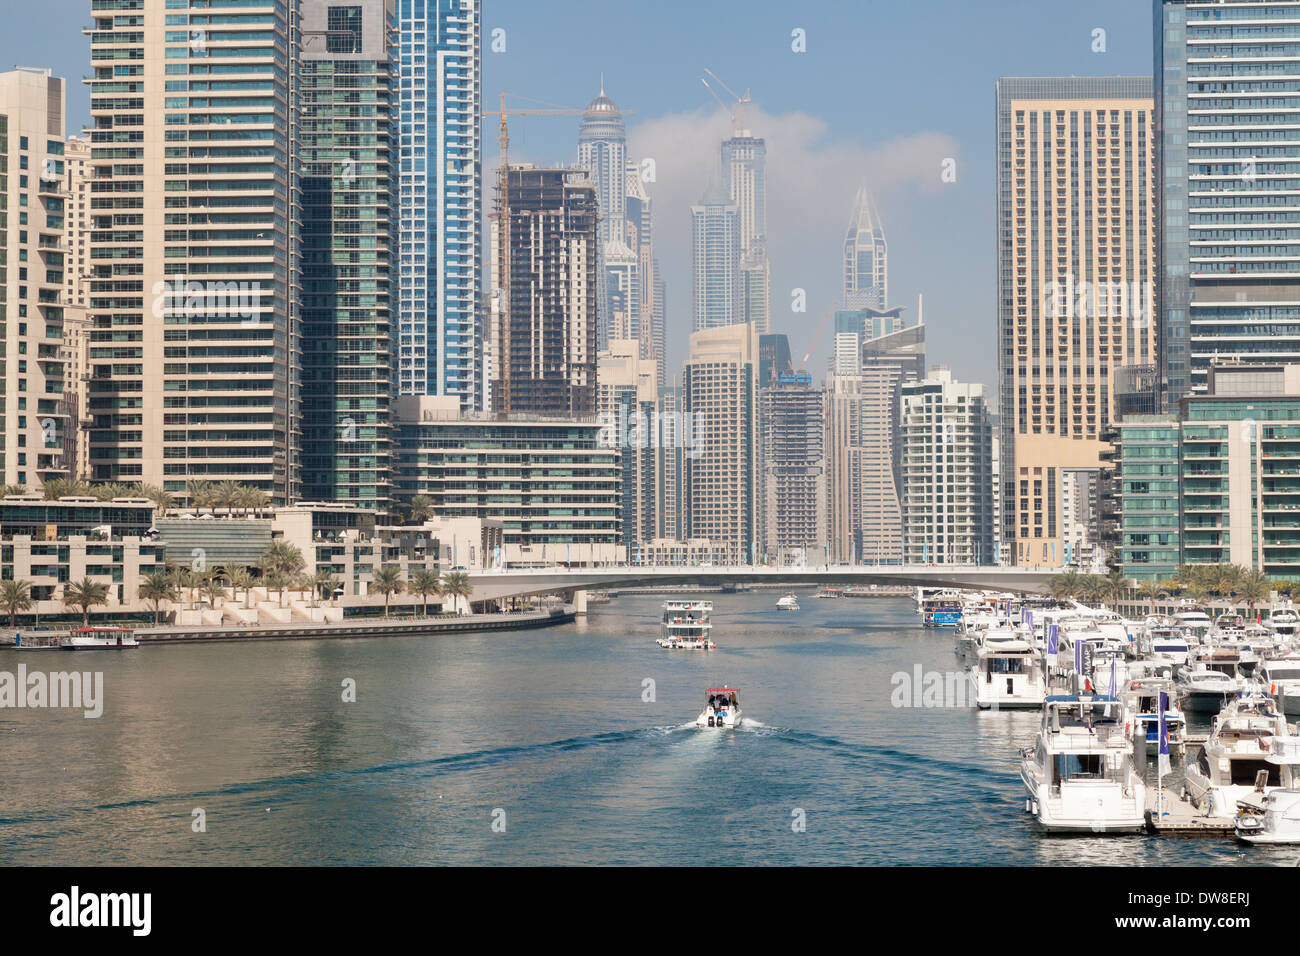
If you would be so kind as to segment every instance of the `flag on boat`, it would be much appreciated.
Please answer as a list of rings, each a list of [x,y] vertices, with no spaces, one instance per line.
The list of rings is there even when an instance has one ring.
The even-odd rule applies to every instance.
[[[1052,623],[1047,626],[1047,660],[1049,666],[1055,666],[1057,662],[1059,649],[1059,624]]]
[[[1112,658],[1108,692],[1109,696],[1116,696],[1116,663],[1114,658]]]
[[[1169,705],[1169,697],[1167,692],[1161,691],[1158,698],[1159,743],[1158,752],[1158,780],[1170,772],[1170,752],[1168,726],[1166,716]]]
[[[1083,657],[1083,641],[1077,634],[1073,642],[1074,656],[1074,668],[1076,673],[1082,675],[1084,670]]]

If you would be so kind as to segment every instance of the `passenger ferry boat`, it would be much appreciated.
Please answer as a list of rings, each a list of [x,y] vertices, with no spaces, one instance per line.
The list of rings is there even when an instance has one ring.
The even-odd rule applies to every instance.
[[[800,609],[796,595],[792,593],[789,593],[778,600],[776,607],[780,610],[798,611]]]
[[[730,687],[706,689],[706,706],[697,719],[697,727],[702,728],[708,727],[733,728],[741,722],[741,711],[738,701],[738,690]]]
[[[1255,844],[1300,844],[1300,737],[1273,737],[1262,740],[1266,763],[1277,768],[1280,787],[1269,791],[1262,768],[1256,775],[1256,784],[1250,793],[1237,801],[1237,814],[1234,820],[1236,836],[1244,842]]]
[[[1039,826],[1050,832],[1104,833],[1139,832],[1145,829],[1145,785],[1142,774],[1134,765],[1132,748],[1124,732],[1124,710],[1122,702],[1112,697],[1077,695],[1052,695],[1045,700],[1041,725],[1033,749],[1022,750],[1021,775],[1028,792],[1025,809],[1034,815]]]
[[[1249,796],[1256,789],[1261,795],[1281,786],[1280,764],[1268,762],[1266,758],[1272,751],[1272,739],[1278,737],[1294,739],[1284,718],[1271,698],[1259,692],[1246,692],[1231,701],[1215,719],[1210,736],[1194,762],[1189,762],[1185,770],[1185,784],[1191,802],[1211,816],[1230,817],[1235,815],[1238,800]]]
[[[139,646],[132,629],[124,627],[99,626],[72,629],[60,645],[63,650],[121,650],[135,648]]]
[[[678,600],[667,600],[663,606],[663,634],[655,642],[662,647],[672,649],[692,649],[709,650],[716,649],[716,643],[710,639],[712,602],[708,601]]]
[[[1042,660],[1036,647],[1031,641],[1015,635],[1011,639],[988,639],[981,645],[976,662],[970,671],[978,709],[1040,708],[1046,696],[1046,675]],[[989,630],[988,635],[992,638],[996,632]]]

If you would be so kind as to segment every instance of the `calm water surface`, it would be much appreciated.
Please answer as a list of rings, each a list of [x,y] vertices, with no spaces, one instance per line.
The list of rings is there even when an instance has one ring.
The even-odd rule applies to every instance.
[[[1017,770],[1018,748],[1032,743],[1037,714],[891,706],[894,673],[956,670],[952,633],[922,630],[909,600],[818,599],[804,591],[798,614],[775,611],[776,591],[714,596],[715,653],[666,651],[655,646],[662,597],[624,596],[564,628],[496,634],[142,648],[122,655],[0,651],[0,670],[90,668],[104,671],[105,715],[85,720],[79,711],[0,710],[0,862],[8,864],[818,864],[1296,864],[1300,849],[1260,850],[1223,839],[1048,837],[1031,829]],[[747,727],[731,733],[695,730],[706,686],[738,685]],[[191,831],[195,808],[206,811],[206,833]],[[341,700],[347,678],[356,680],[356,703]],[[793,810],[805,811],[806,832],[792,831]],[[505,832],[492,831],[494,810],[504,811]],[[644,680],[654,680],[655,701],[643,701]]]

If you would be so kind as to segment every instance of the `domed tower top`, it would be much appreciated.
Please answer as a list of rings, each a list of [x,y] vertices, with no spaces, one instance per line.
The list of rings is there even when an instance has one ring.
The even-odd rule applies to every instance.
[[[616,129],[621,132],[624,128],[621,112],[615,102],[605,94],[602,75],[600,92],[584,109],[581,133],[593,133],[599,131],[600,136],[608,136],[611,129]]]

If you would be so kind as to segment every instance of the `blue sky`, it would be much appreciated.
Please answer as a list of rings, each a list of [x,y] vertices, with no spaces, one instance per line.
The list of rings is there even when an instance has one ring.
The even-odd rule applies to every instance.
[[[668,284],[669,374],[683,357],[690,324],[689,226],[685,207],[703,192],[712,156],[729,123],[699,79],[708,66],[737,92],[751,91],[751,131],[766,138],[772,166],[768,191],[774,331],[789,333],[796,362],[807,352],[823,314],[840,292],[840,246],[855,188],[863,182],[874,190],[890,245],[890,300],[913,311],[923,292],[931,362],[947,362],[961,379],[995,383],[994,83],[999,76],[1151,74],[1152,4],[1141,0],[823,0],[801,5],[754,0],[604,0],[486,0],[484,18],[484,108],[495,108],[500,91],[579,108],[596,94],[603,71],[607,92],[627,111],[631,154],[656,159],[656,239]],[[6,65],[48,66],[69,79],[70,128],[87,117],[88,40],[79,30],[90,21],[88,0],[7,3]],[[541,162],[574,161],[577,118],[533,117],[512,122],[512,158]],[[496,121],[490,117],[484,134],[485,172],[496,163]],[[808,365],[820,376],[830,344],[824,333]],[[957,182],[940,183],[940,162],[956,159]],[[807,313],[790,311],[795,287],[807,291]],[[505,53],[490,52],[492,30],[505,29]],[[791,51],[791,30],[805,30],[807,52]],[[1092,52],[1096,28],[1105,30],[1105,53]]]

